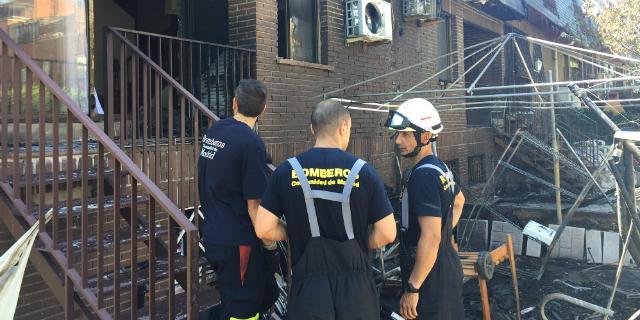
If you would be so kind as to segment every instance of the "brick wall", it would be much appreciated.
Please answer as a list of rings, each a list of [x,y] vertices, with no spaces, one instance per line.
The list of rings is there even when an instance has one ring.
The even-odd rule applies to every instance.
[[[321,94],[407,66],[435,58],[438,52],[437,21],[419,24],[415,21],[402,21],[400,1],[392,1],[394,14],[393,39],[392,43],[378,43],[372,44],[354,43],[346,45],[344,31],[344,0],[319,0],[320,21],[321,65],[295,62],[279,59],[277,47],[277,0],[259,0],[255,1],[231,0],[229,8],[231,43],[257,49],[256,66],[256,77],[268,85],[270,96],[267,112],[260,120],[258,128],[276,164],[311,146],[312,137],[308,129],[310,112],[313,105],[322,99]],[[393,147],[388,138],[389,132],[381,126],[387,114],[353,110],[352,115],[353,121],[352,140],[350,151],[374,164],[388,185],[395,184],[395,175],[393,167]],[[474,151],[484,153],[493,149],[485,144],[490,141],[476,129],[468,129],[465,111],[442,113],[445,130],[438,148],[443,158],[460,159],[460,168],[466,168],[466,159],[473,145],[482,145],[483,149]],[[340,93],[341,97],[350,98],[363,93],[401,91],[405,90],[438,71],[436,59],[411,70],[368,83]],[[463,38],[464,4],[455,1],[447,4],[446,9],[451,15],[453,48],[457,52],[452,61],[463,55],[464,42]],[[439,89],[436,79],[424,85],[425,89]],[[461,63],[454,70],[454,76],[464,73],[464,67]],[[255,40],[245,26],[254,22]],[[374,98],[358,97],[353,99],[380,102]],[[466,177],[466,169],[461,169],[460,177]]]

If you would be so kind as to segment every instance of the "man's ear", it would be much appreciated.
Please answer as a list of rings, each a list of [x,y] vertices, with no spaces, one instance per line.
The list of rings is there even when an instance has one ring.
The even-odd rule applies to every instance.
[[[346,135],[349,131],[350,130],[348,121],[343,121],[339,129],[341,135]]]
[[[267,106],[266,102],[260,114],[259,113],[259,117],[263,115],[266,111],[267,107]]]
[[[234,114],[238,113],[238,104],[237,99],[235,96],[233,99],[232,106],[233,114],[236,115]]]
[[[315,133],[312,125],[310,123],[309,129],[310,127],[310,131],[313,136],[315,136]]]
[[[431,132],[426,131],[426,132],[421,133],[421,143],[423,144],[427,144],[431,138],[432,135]]]

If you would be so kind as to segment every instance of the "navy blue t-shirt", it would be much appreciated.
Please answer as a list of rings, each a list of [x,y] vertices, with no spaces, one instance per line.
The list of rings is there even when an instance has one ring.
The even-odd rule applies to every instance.
[[[202,147],[198,163],[198,186],[200,201],[205,220],[200,224],[200,230],[203,243],[221,245],[256,245],[260,243],[255,233],[247,208],[247,199],[261,199],[267,184],[266,148],[258,135],[254,133],[248,125],[233,118],[227,118],[217,122],[210,128],[202,139]]]
[[[417,218],[423,216],[442,217],[442,226],[445,226],[446,219],[450,219],[449,210],[455,196],[459,191],[457,185],[453,185],[454,191],[452,195],[450,187],[445,177],[433,168],[426,168],[416,169],[424,164],[431,164],[441,168],[443,172],[447,172],[445,164],[434,155],[429,155],[424,158],[412,168],[412,172],[407,185],[407,191],[409,195],[409,228],[403,235],[408,247],[416,247],[420,234],[420,227]]]
[[[287,224],[287,232],[292,253],[292,263],[296,264],[302,254],[311,235],[308,217],[302,189],[299,185],[297,176],[287,160],[275,169],[261,203],[263,207],[279,217],[285,217]],[[365,164],[358,175],[350,196],[350,204],[355,238],[365,253],[368,249],[368,226],[380,220],[393,212],[392,208],[382,181],[371,165]],[[355,156],[336,148],[313,148],[296,157],[304,169],[312,190],[323,190],[342,193],[345,181],[352,167],[357,160]],[[343,221],[341,203],[320,199],[314,199],[321,236],[325,238],[341,241],[348,240]]]

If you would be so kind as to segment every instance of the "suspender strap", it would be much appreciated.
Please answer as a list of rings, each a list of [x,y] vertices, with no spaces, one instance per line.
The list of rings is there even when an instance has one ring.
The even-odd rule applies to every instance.
[[[454,191],[453,185],[455,184],[452,173],[444,163],[444,165],[447,171],[448,172],[445,172],[439,167],[435,165],[431,164],[425,164],[415,169],[417,170],[423,168],[428,168],[433,169],[437,171],[443,176],[444,176],[448,183],[450,183],[450,192],[453,193]]]
[[[407,188],[405,188],[401,201],[401,225],[403,229],[408,229],[409,225],[409,209],[408,192]]]
[[[357,160],[350,171],[344,186],[342,193],[331,192],[323,190],[312,190],[307,178],[298,160],[295,157],[288,160],[297,175],[303,192],[309,220],[312,237],[319,237],[320,235],[318,220],[315,208],[314,199],[322,199],[342,203],[342,215],[348,240],[354,239],[354,231],[350,206],[350,195],[356,180],[360,171],[366,162],[360,159]]]
[[[310,227],[312,237],[316,237],[320,236],[319,226],[310,186],[310,185],[298,160],[294,157],[287,160],[295,171],[303,191]]]
[[[362,168],[366,162],[364,160],[358,159],[353,166],[349,174],[345,183],[342,195],[343,199],[342,204],[342,213],[343,219],[345,226],[346,233],[349,240],[354,239],[354,231],[350,206],[350,194],[355,183],[356,178]]]
[[[445,177],[445,178],[450,185],[449,190],[453,195],[455,182],[453,178],[453,174],[443,162],[444,167],[445,165],[446,172],[439,167],[435,165],[431,164],[424,164],[420,166],[413,171],[419,170],[423,168],[427,168],[435,170]],[[409,229],[409,197],[407,188],[405,188],[401,201],[401,224],[403,229]]]

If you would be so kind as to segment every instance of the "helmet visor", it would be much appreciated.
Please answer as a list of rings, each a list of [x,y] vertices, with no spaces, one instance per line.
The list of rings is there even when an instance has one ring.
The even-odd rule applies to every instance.
[[[421,131],[423,130],[413,124],[412,124],[410,120],[400,113],[396,111],[389,111],[389,114],[384,126],[389,128],[393,130],[402,131]]]

